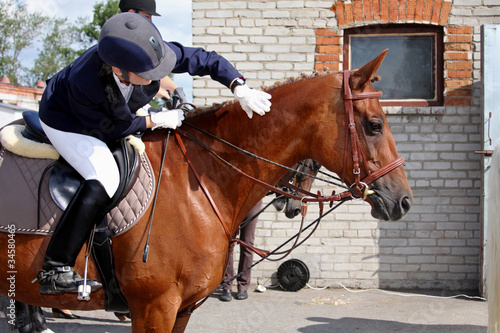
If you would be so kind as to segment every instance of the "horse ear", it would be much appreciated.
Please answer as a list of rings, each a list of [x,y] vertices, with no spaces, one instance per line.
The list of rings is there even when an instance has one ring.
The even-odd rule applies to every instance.
[[[356,90],[360,88],[372,79],[373,75],[377,72],[378,69],[385,57],[389,49],[385,49],[381,54],[363,66],[363,67],[352,74],[351,79],[352,89]]]

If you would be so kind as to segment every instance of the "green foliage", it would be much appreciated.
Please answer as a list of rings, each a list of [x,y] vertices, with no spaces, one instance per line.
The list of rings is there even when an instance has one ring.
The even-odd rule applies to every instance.
[[[33,68],[30,70],[32,85],[39,80],[45,81],[56,73],[61,69],[69,64],[78,57],[79,52],[75,50],[74,43],[78,36],[79,32],[77,27],[68,24],[66,18],[57,18],[52,20],[51,20],[48,34],[44,37],[42,49],[39,52]]]
[[[22,67],[19,57],[20,53],[34,44],[41,31],[46,28],[49,18],[39,13],[28,13],[25,5],[18,0],[0,0],[0,76],[7,76],[10,80],[12,84],[20,84],[19,79],[22,75],[22,72],[27,69]]]
[[[103,2],[99,2],[94,5],[94,10],[93,21],[81,27],[80,30],[82,33],[81,38],[82,36],[81,42],[87,47],[92,45],[96,43],[98,39],[100,31],[105,22],[111,17],[116,14],[120,12],[119,5],[119,0],[104,0]]]

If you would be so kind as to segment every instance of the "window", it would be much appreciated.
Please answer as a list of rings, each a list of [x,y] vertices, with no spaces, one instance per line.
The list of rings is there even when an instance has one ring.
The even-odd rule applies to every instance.
[[[350,69],[359,68],[377,56],[385,49],[390,49],[376,75],[381,75],[381,80],[373,83],[374,88],[382,91],[383,95],[380,99],[382,105],[389,106],[397,105],[422,106],[443,105],[443,50],[442,46],[443,36],[442,27],[415,25],[391,25],[389,26],[371,26],[348,29],[344,32],[344,43],[348,52],[344,52],[344,64]]]

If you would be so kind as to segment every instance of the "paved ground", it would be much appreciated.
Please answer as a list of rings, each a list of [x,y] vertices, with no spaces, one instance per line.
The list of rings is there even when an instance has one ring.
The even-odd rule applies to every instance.
[[[244,301],[234,300],[227,303],[219,301],[217,291],[193,315],[186,331],[190,333],[236,332],[281,333],[297,332],[312,333],[332,332],[337,333],[386,333],[390,332],[407,333],[432,333],[436,332],[471,333],[487,331],[487,302],[463,297],[455,298],[441,298],[445,294],[420,292],[416,294],[408,293],[389,294],[378,291],[352,292],[342,289],[315,290],[306,288],[296,292],[288,292],[277,289],[268,289],[263,293],[250,291],[248,299]],[[74,312],[82,317],[78,320],[53,319],[52,313],[47,313],[48,327],[55,332],[87,333],[107,333],[130,332],[130,321],[120,322],[112,314],[103,311],[85,312]],[[0,332],[11,332],[5,319],[0,319]]]

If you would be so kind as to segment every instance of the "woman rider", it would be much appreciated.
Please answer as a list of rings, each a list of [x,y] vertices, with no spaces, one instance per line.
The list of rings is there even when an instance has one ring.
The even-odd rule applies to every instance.
[[[88,238],[94,225],[102,220],[106,214],[105,207],[118,188],[119,178],[118,168],[106,143],[134,134],[139,134],[150,128],[175,128],[181,124],[184,117],[181,110],[163,111],[146,116],[139,116],[134,113],[150,101],[159,90],[159,80],[171,73],[188,73],[201,76],[208,75],[232,90],[250,119],[254,112],[263,115],[270,110],[270,94],[249,88],[239,72],[225,59],[214,52],[207,52],[200,48],[185,47],[176,42],[164,42],[157,28],[147,19],[137,13],[120,13],[109,19],[102,28],[97,45],[90,48],[71,64],[56,74],[48,81],[40,105],[40,117],[44,131],[61,156],[78,171],[84,180],[61,217],[47,248],[42,269],[38,272],[41,294],[59,294],[65,292],[77,292],[84,279],[72,268],[83,245]],[[93,291],[102,287],[98,281],[87,281]]]

